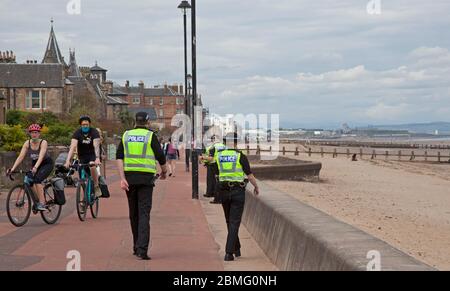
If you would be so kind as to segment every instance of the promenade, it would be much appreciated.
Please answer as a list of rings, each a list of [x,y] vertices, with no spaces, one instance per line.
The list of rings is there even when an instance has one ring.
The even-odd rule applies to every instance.
[[[200,166],[200,200],[192,200],[191,195],[191,175],[184,171],[183,162],[179,160],[177,176],[164,181],[158,181],[154,192],[151,216],[151,247],[149,253],[152,261],[141,261],[132,255],[132,238],[129,223],[126,194],[120,188],[114,162],[107,163],[107,179],[111,192],[111,199],[101,199],[99,219],[92,219],[89,212],[85,222],[80,222],[75,211],[75,189],[71,188],[66,189],[67,204],[63,208],[62,215],[58,224],[51,226],[46,225],[39,216],[32,216],[28,224],[21,228],[15,228],[10,224],[5,212],[6,193],[0,194],[0,270],[65,270],[70,260],[67,256],[68,252],[74,250],[81,254],[81,271],[125,270],[136,271],[191,271],[276,270],[243,226],[241,232],[243,257],[231,262],[223,262],[226,227],[221,206],[211,204],[203,196],[205,170]]]

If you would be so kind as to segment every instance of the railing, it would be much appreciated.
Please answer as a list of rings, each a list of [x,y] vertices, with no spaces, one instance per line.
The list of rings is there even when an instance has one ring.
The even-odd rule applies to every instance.
[[[358,157],[362,159],[365,157],[370,157],[370,159],[377,159],[381,157],[387,160],[394,158],[398,159],[400,161],[405,161],[405,159],[412,161],[420,159],[424,161],[450,162],[450,153],[445,155],[439,151],[436,153],[429,153],[427,150],[422,153],[418,153],[415,151],[411,151],[399,150],[394,152],[392,151],[382,151],[373,149],[369,152],[363,151],[368,148],[360,148],[357,150],[346,149],[345,152],[340,152],[336,147],[331,151],[327,151],[322,147],[318,150],[313,150],[311,147],[301,150],[297,147],[293,150],[287,150],[285,146],[278,148],[278,154],[285,156],[289,154],[293,154],[298,157],[301,153],[306,154],[310,157],[315,154],[320,154],[321,158],[327,155],[331,155],[334,159],[340,156],[347,156],[347,158]],[[261,153],[269,153],[272,155],[277,153],[271,145],[268,149],[264,149],[259,146],[251,149],[248,145],[246,148],[241,148],[240,150],[247,154],[256,153],[256,155],[261,155]]]

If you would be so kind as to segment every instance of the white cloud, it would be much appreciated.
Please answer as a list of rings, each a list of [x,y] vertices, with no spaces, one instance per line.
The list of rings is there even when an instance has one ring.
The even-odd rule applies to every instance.
[[[238,85],[221,92],[221,98],[234,102],[239,102],[250,112],[263,109],[267,99],[276,98],[282,106],[278,106],[272,109],[280,111],[286,120],[292,121],[299,116],[313,116],[315,122],[327,121],[331,122],[335,119],[356,122],[363,120],[371,123],[399,122],[416,118],[423,120],[445,120],[446,116],[434,113],[443,106],[450,106],[450,74],[435,75],[441,64],[435,64],[429,60],[444,56],[450,53],[448,49],[438,48],[422,48],[414,51],[410,55],[418,55],[411,64],[407,64],[397,68],[382,71],[368,70],[362,65],[347,69],[327,72],[316,74],[302,72],[291,78],[285,78],[259,75],[249,78]],[[419,63],[429,65],[416,71],[414,67]],[[317,116],[311,115],[311,111],[315,112]],[[324,111],[332,115],[322,114]],[[245,106],[251,104],[255,106]],[[307,108],[308,112],[303,109]]]

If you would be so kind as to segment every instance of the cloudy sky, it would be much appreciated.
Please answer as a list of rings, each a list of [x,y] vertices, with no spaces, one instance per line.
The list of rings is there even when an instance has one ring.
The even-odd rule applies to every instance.
[[[391,124],[415,122],[450,121],[450,0],[381,0],[381,15],[370,15],[367,10],[368,0],[313,1],[297,0],[198,0],[198,50],[199,90],[207,107],[218,114],[237,113],[279,113],[282,126],[298,127],[307,126],[336,127],[346,122],[352,125]],[[178,0],[81,0],[81,15],[68,15],[66,7],[70,0],[0,0],[0,50],[14,50],[20,63],[32,58],[41,61],[47,41],[51,17],[55,19],[55,29],[60,46],[67,60],[69,48],[75,48],[79,65],[90,66],[98,60],[99,65],[108,69],[108,78],[122,85],[127,79],[136,85],[141,79],[148,85],[183,82],[183,37],[182,14],[177,10]]]

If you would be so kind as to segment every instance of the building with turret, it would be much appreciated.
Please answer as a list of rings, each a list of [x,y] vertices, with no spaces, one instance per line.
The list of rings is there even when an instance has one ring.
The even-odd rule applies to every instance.
[[[106,70],[96,64],[83,73],[77,63],[76,59],[75,50],[69,50],[69,64],[65,61],[58,44],[52,20],[49,38],[43,58],[39,64],[36,60],[27,60],[25,64],[16,64],[16,57],[12,51],[0,53],[0,91],[6,103],[6,110],[13,109],[35,112],[44,112],[48,111],[58,114],[68,113],[75,106],[80,105],[91,109],[101,118],[106,118],[108,96],[108,83],[106,79]]]
[[[123,112],[133,113],[140,111],[148,112],[153,122],[161,128],[171,127],[171,122],[174,115],[184,113],[185,109],[184,90],[183,85],[164,85],[145,87],[143,80],[136,86],[131,86],[128,80],[124,86],[117,85],[107,79],[107,69],[102,68],[96,60],[93,66],[78,66],[75,49],[69,49],[69,57],[67,62],[60,50],[52,19],[49,37],[42,61],[28,60],[23,64],[17,64],[16,56],[12,51],[0,52],[0,111],[4,103],[4,112],[0,112],[0,123],[4,122],[6,111],[13,109],[32,112],[52,112],[56,114],[67,114],[75,108],[87,108],[100,119],[119,122]],[[197,103],[201,105],[201,97]]]

